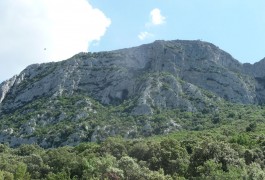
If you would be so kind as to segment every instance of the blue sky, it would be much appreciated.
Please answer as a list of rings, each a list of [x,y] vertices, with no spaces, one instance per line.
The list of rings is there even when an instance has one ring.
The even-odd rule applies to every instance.
[[[64,60],[72,56],[77,53],[89,51],[94,52],[111,50],[136,46],[143,44],[150,43],[156,40],[173,40],[177,39],[190,40],[199,40],[210,42],[229,53],[236,59],[243,63],[247,62],[254,63],[265,57],[265,0],[221,0],[217,1],[209,0],[130,0],[26,0],[2,0],[0,3],[0,77],[0,83],[5,80],[10,78],[14,75],[19,73],[30,64]]]
[[[229,53],[242,63],[247,62],[253,63],[262,59],[265,57],[265,0],[222,0],[218,1],[208,0],[153,0],[137,1],[115,0],[111,1],[101,0],[90,0],[89,2],[95,7],[103,11],[106,16],[110,18],[112,23],[100,41],[94,45],[90,46],[90,51],[97,51],[110,50],[139,45],[143,43],[150,43],[157,39],[169,40],[180,39],[185,39],[194,40],[199,39],[213,43]],[[165,23],[156,26],[146,27],[145,24],[150,21],[150,12],[155,8],[160,9],[161,15],[165,17]],[[141,41],[137,36],[140,32],[148,32],[154,35]]]

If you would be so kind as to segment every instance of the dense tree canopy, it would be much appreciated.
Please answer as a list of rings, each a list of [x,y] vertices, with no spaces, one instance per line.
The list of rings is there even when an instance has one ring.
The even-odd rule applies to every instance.
[[[168,118],[187,120],[186,127],[190,127],[198,125],[204,126],[200,129],[194,128],[188,128],[164,135],[145,137],[147,138],[126,139],[119,137],[110,137],[104,141],[95,143],[85,142],[73,147],[69,146],[65,146],[56,148],[44,149],[36,145],[27,145],[25,144],[15,148],[11,148],[6,144],[0,144],[0,180],[13,179],[21,180],[34,179],[46,179],[50,180],[65,179],[108,179],[112,180],[127,179],[144,179],[156,180],[187,179],[244,179],[261,180],[265,179],[265,114],[263,108],[255,106],[241,106],[234,105],[213,114],[194,113],[177,111],[170,111],[158,114],[153,117],[154,123],[162,121]],[[138,117],[143,119],[146,117]]]

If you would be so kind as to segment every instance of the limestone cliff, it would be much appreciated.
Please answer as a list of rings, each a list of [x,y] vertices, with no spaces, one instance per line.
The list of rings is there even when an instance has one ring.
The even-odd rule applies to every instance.
[[[260,101],[256,90],[257,78],[262,78],[264,73],[261,66],[257,64],[245,66],[240,63],[231,56],[212,44],[200,41],[177,41],[156,41],[153,43],[133,48],[118,50],[110,52],[90,53],[81,53],[65,61],[55,63],[39,64],[29,66],[19,75],[1,84],[0,92],[2,108],[2,111],[8,111],[19,107],[39,97],[46,96],[48,97],[61,95],[62,93],[71,94],[78,92],[82,92],[87,94],[104,104],[112,104],[117,105],[126,99],[135,98],[139,99],[139,107],[144,107],[147,109],[143,113],[151,113],[150,106],[165,107],[183,107],[187,109],[196,109],[196,106],[191,106],[189,101],[181,95],[185,94],[192,96],[191,91],[200,91],[204,89],[230,101],[244,103],[255,103]],[[198,97],[204,101],[206,100],[202,93]],[[188,89],[192,86],[192,90]]]
[[[17,110],[41,98],[45,98],[51,101],[61,96],[73,96],[77,94],[81,94],[91,98],[99,102],[104,105],[119,105],[126,101],[134,101],[133,105],[128,109],[128,113],[132,115],[150,115],[154,113],[158,110],[179,108],[188,111],[202,111],[206,108],[213,107],[214,102],[224,99],[231,102],[249,104],[265,103],[265,95],[265,59],[253,65],[249,64],[242,64],[236,60],[230,55],[217,47],[213,44],[201,41],[191,41],[175,40],[173,41],[156,41],[153,43],[131,48],[112,51],[108,52],[90,53],[80,53],[67,60],[54,63],[37,64],[29,66],[18,75],[4,82],[0,86],[0,118],[7,114],[11,114]]]

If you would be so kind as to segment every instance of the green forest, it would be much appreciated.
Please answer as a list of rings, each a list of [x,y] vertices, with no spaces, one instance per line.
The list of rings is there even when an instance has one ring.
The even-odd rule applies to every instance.
[[[261,180],[265,179],[265,112],[263,106],[229,104],[225,104],[217,113],[209,112],[197,112],[195,113],[176,110],[167,111],[158,113],[152,117],[151,121],[156,121],[160,123],[167,118],[171,118],[175,120],[180,119],[185,128],[163,135],[153,135],[146,137],[140,137],[132,139],[127,139],[117,136],[108,138],[104,141],[100,142],[83,142],[76,146],[67,146],[44,149],[37,145],[22,145],[13,149],[7,144],[0,144],[0,180],[22,180],[33,179],[62,180],[79,179],[83,180],[88,179],[108,179],[112,180],[127,179],[135,180],[148,179],[152,180],[191,179],[214,179],[218,180],[229,179],[240,179]]]

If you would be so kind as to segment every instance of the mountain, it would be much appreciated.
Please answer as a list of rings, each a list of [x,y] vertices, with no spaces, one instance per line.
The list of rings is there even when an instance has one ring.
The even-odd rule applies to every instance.
[[[155,131],[154,125],[149,119],[163,111],[178,110],[189,112],[217,112],[219,104],[225,101],[243,104],[263,104],[265,100],[265,59],[253,64],[242,64],[236,60],[232,56],[210,43],[199,41],[187,41],[183,40],[165,41],[158,40],[153,43],[131,48],[99,53],[80,53],[65,61],[30,65],[18,75],[0,84],[0,117],[1,125],[0,142],[9,142],[13,147],[22,143],[37,143],[44,147],[67,145],[73,145],[81,141],[94,141],[101,140],[109,136],[119,134],[127,138],[139,137]],[[164,130],[160,133],[162,125],[158,123],[156,130],[158,134],[180,129],[181,125],[173,119],[167,119],[163,126]]]

